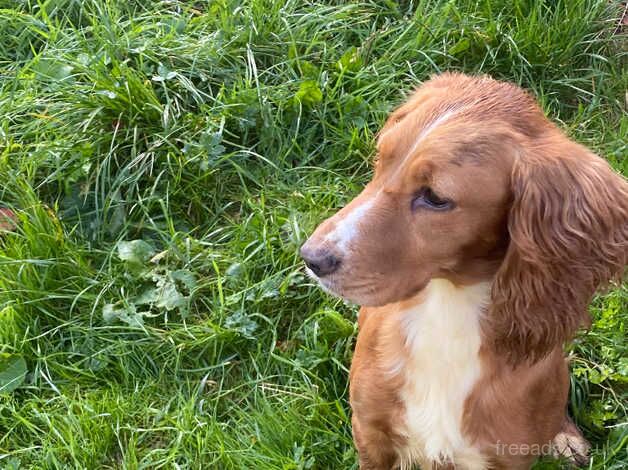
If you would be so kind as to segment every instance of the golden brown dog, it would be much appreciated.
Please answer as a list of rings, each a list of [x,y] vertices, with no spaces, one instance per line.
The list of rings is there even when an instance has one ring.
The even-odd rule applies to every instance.
[[[361,305],[358,339],[350,376],[353,433],[362,469],[411,468],[528,468],[538,455],[571,448],[576,457],[586,453],[587,444],[566,414],[569,377],[562,346],[588,318],[587,305],[597,288],[624,273],[628,251],[628,184],[602,159],[565,136],[521,87],[487,78],[445,73],[423,84],[407,102],[392,113],[380,133],[373,179],[351,203],[320,225],[300,250],[310,273],[328,291]]]

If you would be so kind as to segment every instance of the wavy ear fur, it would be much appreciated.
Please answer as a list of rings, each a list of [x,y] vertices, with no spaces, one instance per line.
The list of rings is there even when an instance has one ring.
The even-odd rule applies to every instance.
[[[536,147],[538,153],[521,155],[514,165],[512,180],[513,199],[508,222],[510,242],[505,258],[495,278],[492,294],[493,299],[487,331],[495,349],[514,363],[539,360],[557,346],[570,339],[581,325],[591,323],[586,309],[596,289],[623,276],[628,256],[628,183],[603,160],[582,147],[561,136],[553,144]]]

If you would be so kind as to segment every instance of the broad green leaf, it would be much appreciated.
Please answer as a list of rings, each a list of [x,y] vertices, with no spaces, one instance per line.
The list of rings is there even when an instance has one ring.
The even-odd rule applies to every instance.
[[[301,61],[300,66],[302,73],[303,77],[315,79],[320,75],[320,71],[318,67],[308,61]]]
[[[143,305],[150,304],[154,303],[157,299],[157,289],[153,287],[150,287],[141,292],[139,295],[132,300],[132,303],[136,305]]]
[[[252,318],[242,311],[238,311],[228,316],[225,320],[224,326],[229,329],[236,331],[245,337],[249,338],[253,338],[253,333],[258,329],[258,323],[252,319]]]
[[[169,311],[175,308],[181,308],[185,306],[187,300],[177,289],[175,283],[170,281],[165,281],[159,285],[156,291],[157,293],[155,304],[156,307],[160,308],[164,308]]]
[[[55,59],[44,59],[46,58],[38,60],[32,67],[32,69],[37,75],[41,79],[53,80],[57,82],[66,79],[71,75],[73,68],[71,65],[65,64]]]
[[[160,63],[158,67],[157,74],[152,77],[152,80],[156,82],[161,82],[175,78],[177,75],[177,73],[173,71],[170,71],[167,67]]]
[[[155,252],[154,248],[148,243],[143,240],[133,240],[131,241],[120,241],[118,244],[118,255],[121,260],[140,264],[146,262]]]
[[[336,64],[337,68],[342,71],[350,71],[355,72],[361,69],[363,65],[363,61],[359,54],[357,47],[352,47],[343,54]]]
[[[4,466],[2,468],[5,470],[18,470],[23,467],[21,467],[21,459],[17,457],[11,457],[2,462]]]
[[[23,357],[18,354],[0,353],[0,392],[11,392],[19,387],[24,381],[27,371],[26,363]]]
[[[208,131],[202,134],[199,142],[206,151],[210,157],[214,157],[222,155],[226,149],[221,143],[223,139],[222,131],[216,131],[212,132]]]
[[[315,80],[307,80],[302,82],[295,96],[296,99],[304,105],[311,107],[321,102],[323,97],[323,94],[318,84]]]
[[[449,48],[448,53],[451,55],[455,55],[458,53],[466,51],[470,46],[471,45],[469,39],[465,38],[463,38],[451,47]]]
[[[191,292],[196,286],[196,278],[194,274],[190,271],[185,269],[181,269],[169,273],[170,278],[174,281],[177,281],[187,288],[187,290]]]
[[[243,265],[240,263],[235,262],[237,263],[233,263],[226,269],[225,274],[227,277],[231,277],[236,278],[241,276],[243,272]]]
[[[116,308],[114,304],[106,304],[103,308],[103,319],[108,323],[118,320],[122,321],[130,326],[137,327],[142,327],[144,322],[143,318],[144,314],[137,311],[134,305],[130,305],[127,307]]]
[[[169,311],[178,308],[181,315],[186,316],[190,296],[189,295],[196,286],[196,278],[192,272],[184,269],[163,274],[156,272],[152,272],[152,278],[156,285],[153,302],[155,307],[165,309]]]

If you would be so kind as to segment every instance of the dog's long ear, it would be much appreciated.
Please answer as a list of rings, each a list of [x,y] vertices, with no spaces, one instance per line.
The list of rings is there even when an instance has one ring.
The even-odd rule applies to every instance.
[[[538,148],[539,154],[522,156],[515,162],[512,177],[513,199],[508,222],[510,241],[505,258],[497,273],[492,292],[493,301],[487,320],[486,332],[496,350],[514,363],[526,360],[534,361],[540,359],[558,345],[570,339],[581,325],[590,323],[587,307],[597,288],[623,276],[628,256],[628,183],[603,160],[582,147],[561,136],[556,144]]]

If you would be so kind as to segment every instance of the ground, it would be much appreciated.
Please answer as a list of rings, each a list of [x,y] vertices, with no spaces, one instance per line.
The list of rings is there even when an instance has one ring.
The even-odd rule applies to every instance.
[[[0,399],[0,468],[199,468],[356,469],[347,402],[347,370],[356,333],[355,308],[325,295],[304,277],[297,249],[317,223],[352,198],[370,176],[374,137],[386,114],[422,81],[443,70],[482,72],[519,83],[536,95],[547,113],[567,134],[604,156],[619,171],[627,175],[626,32],[619,26],[623,5],[609,0],[312,1],[269,1],[5,0],[0,3]],[[595,299],[591,309],[593,325],[568,347],[572,360],[571,413],[593,445],[593,469],[619,469],[628,467],[626,406],[628,394],[628,290],[624,284]],[[538,468],[558,468],[557,462],[545,461]]]

